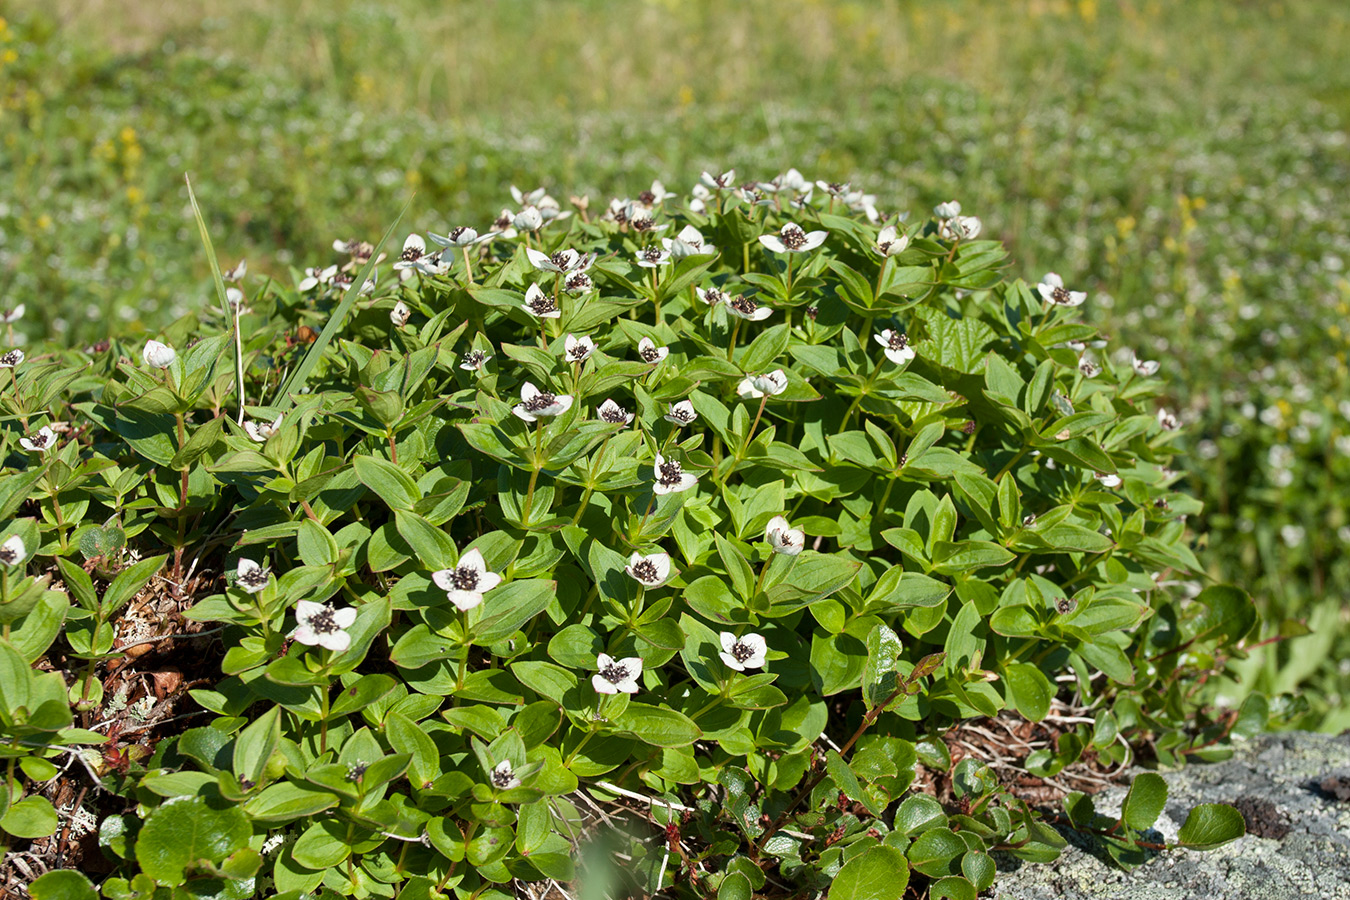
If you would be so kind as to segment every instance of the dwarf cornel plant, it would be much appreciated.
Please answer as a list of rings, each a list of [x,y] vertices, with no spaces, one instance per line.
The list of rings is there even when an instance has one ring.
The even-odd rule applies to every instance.
[[[75,871],[52,871],[30,885],[38,898],[319,896],[504,898],[551,880],[624,896],[974,897],[994,882],[998,854],[1049,862],[1077,829],[1127,866],[1169,847],[1211,848],[1243,834],[1242,817],[1228,806],[1197,806],[1171,843],[1152,828],[1167,799],[1164,780],[1138,776],[1118,816],[1103,816],[1062,778],[1104,785],[1128,763],[1221,757],[1232,742],[1279,723],[1288,704],[1253,694],[1239,710],[1210,707],[1204,684],[1241,656],[1257,614],[1241,589],[1200,585],[1185,519],[1199,504],[1173,489],[1170,446],[1180,433],[1145,365],[1112,365],[1102,336],[1077,319],[1084,297],[1058,279],[1006,280],[1006,251],[953,202],[918,223],[878,213],[874,197],[792,173],[758,185],[710,173],[692,198],[678,199],[658,185],[597,215],[579,198],[568,212],[543,191],[522,193],[491,227],[409,236],[397,255],[356,239],[336,241],[334,262],[294,273],[294,287],[220,268],[202,225],[218,297],[149,341],[6,355],[0,508],[0,748],[7,763],[0,807],[8,850],[64,865],[96,821],[97,842]],[[183,684],[149,693],[136,671],[172,644]],[[1035,733],[1035,750],[1012,759],[998,736]]]

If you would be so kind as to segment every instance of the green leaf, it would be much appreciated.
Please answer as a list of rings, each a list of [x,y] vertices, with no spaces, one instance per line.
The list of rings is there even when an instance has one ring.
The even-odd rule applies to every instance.
[[[1006,665],[1003,673],[1007,700],[1024,717],[1035,722],[1041,721],[1048,713],[1055,691],[1053,685],[1039,667],[1028,663],[1017,662]]]
[[[919,833],[937,827],[946,826],[948,818],[941,805],[933,798],[923,794],[916,793],[906,798],[897,809],[894,820],[894,827],[897,832],[908,835]]]
[[[315,785],[281,782],[267,787],[257,796],[248,801],[243,808],[254,824],[276,825],[307,818],[337,805],[340,799],[334,794]]]
[[[59,821],[57,813],[49,800],[39,796],[30,796],[12,805],[0,820],[0,830],[20,839],[36,839],[49,836],[56,832]]]
[[[1122,806],[1121,820],[1128,826],[1137,830],[1150,829],[1166,804],[1168,789],[1165,780],[1155,773],[1147,772],[1136,776],[1129,789]]]
[[[623,714],[617,718],[616,727],[653,746],[668,748],[688,746],[702,737],[702,731],[692,720],[680,713],[666,707],[630,702]]]
[[[1246,592],[1232,585],[1211,585],[1200,592],[1193,602],[1204,607],[1204,612],[1190,623],[1196,641],[1218,640],[1222,644],[1234,643],[1246,635],[1255,625],[1259,617],[1251,598]]]
[[[839,871],[830,884],[828,900],[901,900],[908,885],[910,868],[904,854],[895,848],[882,845],[873,848],[850,860]]]
[[[476,644],[487,645],[508,637],[545,609],[556,596],[557,585],[554,581],[542,579],[528,579],[509,582],[488,593],[484,602],[476,611],[482,614],[478,619],[470,618],[470,632]]]
[[[137,837],[135,854],[143,872],[165,886],[176,886],[185,883],[189,870],[197,866],[199,859],[217,864],[236,851],[246,847],[252,830],[242,809],[231,807],[219,810],[211,808],[203,798],[194,796],[173,799],[151,812]]]
[[[917,837],[907,852],[909,861],[915,870],[932,878],[941,878],[953,873],[955,859],[966,852],[968,848],[964,841],[948,827],[939,827],[927,830]]]
[[[105,617],[120,608],[137,594],[162,567],[168,556],[158,556],[145,559],[124,569],[112,582],[105,591],[100,603]]]
[[[903,647],[899,637],[893,630],[884,624],[878,624],[869,633],[866,641],[867,659],[863,670],[862,683],[864,705],[870,710],[886,701],[897,689],[900,683],[896,663]]]
[[[759,334],[745,350],[744,355],[740,360],[740,365],[746,373],[757,374],[773,368],[773,362],[787,350],[790,340],[790,330],[786,324],[780,324],[768,328]]]
[[[881,810],[874,801],[863,789],[854,772],[836,751],[830,749],[826,755],[826,769],[829,776],[835,784],[848,798],[860,803],[874,816],[880,816]]]
[[[1226,804],[1200,804],[1192,809],[1180,829],[1178,837],[1181,844],[1192,849],[1205,850],[1216,848],[1245,835],[1246,831],[1244,819],[1236,809]]]
[[[977,900],[977,889],[966,877],[954,875],[941,878],[934,882],[929,889],[929,900]]]
[[[97,894],[92,884],[86,876],[74,870],[60,870],[49,872],[41,876],[28,885],[28,893],[32,900],[96,900]]]
[[[357,456],[353,461],[355,472],[362,483],[382,500],[392,509],[411,510],[422,494],[411,477],[399,467],[385,460],[367,456]]]
[[[716,900],[753,900],[753,887],[747,875],[740,872],[734,872],[724,877],[718,888]]]

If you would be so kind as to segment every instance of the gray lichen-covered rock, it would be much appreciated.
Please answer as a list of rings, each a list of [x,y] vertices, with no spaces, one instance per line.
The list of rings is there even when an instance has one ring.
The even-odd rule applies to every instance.
[[[1237,806],[1248,823],[1248,835],[1219,849],[1205,852],[1171,850],[1128,872],[1111,866],[1075,835],[1059,861],[1049,865],[1029,865],[1000,873],[995,889],[996,897],[1017,900],[1110,898],[1116,900],[1280,900],[1305,897],[1327,900],[1350,897],[1350,732],[1339,736],[1299,733],[1265,735],[1242,746],[1227,762],[1192,765],[1178,771],[1163,773],[1169,785],[1169,801],[1155,828],[1171,841],[1190,808],[1197,803],[1229,803]],[[1118,811],[1124,790],[1114,789],[1095,798],[1098,812]]]

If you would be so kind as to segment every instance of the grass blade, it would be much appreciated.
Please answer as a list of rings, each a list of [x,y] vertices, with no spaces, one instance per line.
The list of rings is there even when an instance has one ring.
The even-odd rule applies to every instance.
[[[219,301],[227,323],[231,323],[235,341],[235,370],[238,393],[238,422],[242,424],[244,417],[244,409],[245,399],[243,373],[242,342],[238,319],[238,310],[232,308],[229,302],[225,286],[218,262],[208,230],[191,184],[190,177],[185,172],[185,179],[191,204],[212,273]]]
[[[360,291],[373,271],[381,251],[401,221],[412,201],[411,196],[403,209],[386,231],[372,253],[369,260],[347,290],[325,327],[296,368],[279,388],[271,404],[281,412],[290,406],[290,395],[302,388],[333,337],[344,322],[350,310],[360,295]]]

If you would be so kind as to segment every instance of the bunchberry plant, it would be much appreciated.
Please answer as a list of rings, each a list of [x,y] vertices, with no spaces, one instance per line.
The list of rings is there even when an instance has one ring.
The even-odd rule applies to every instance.
[[[1048,862],[1072,828],[1094,836],[1124,865],[1164,847],[1150,828],[1164,805],[1166,784],[1153,774],[1136,778],[1120,818],[1098,816],[1081,786],[1105,784],[1130,761],[1208,758],[1266,726],[1273,710],[1257,695],[1237,710],[1209,707],[1204,683],[1240,655],[1257,616],[1244,592],[1224,585],[1189,591],[1200,569],[1185,522],[1199,504],[1176,489],[1170,447],[1180,432],[1146,366],[1084,356],[1104,339],[1076,316],[1089,297],[1048,274],[1035,286],[1005,277],[1006,251],[953,201],[919,222],[881,213],[870,194],[792,174],[746,184],[729,170],[681,201],[658,184],[594,218],[533,190],[487,228],[408,236],[387,266],[382,242],[338,241],[339,262],[294,272],[291,286],[216,272],[216,298],[149,341],[20,357],[2,394],[6,475],[0,489],[1,746],[9,760],[0,823],[12,844],[54,836],[61,815],[44,792],[61,766],[86,782],[83,803],[98,814],[103,896],[509,897],[523,883],[615,878],[610,894],[750,897],[769,882],[804,896],[899,897],[909,885],[934,897],[974,897],[995,879],[994,853]],[[176,710],[191,726],[152,725],[146,741],[123,735],[126,679],[128,606],[158,609],[190,650],[192,684]],[[1199,806],[1180,830],[1180,846],[1212,847],[1242,834],[1242,818],[1228,807]],[[596,863],[595,841],[610,841],[622,869]],[[73,897],[94,888],[62,876]],[[989,728],[1024,736],[1002,746]],[[1045,789],[1065,810],[1046,812]]]

